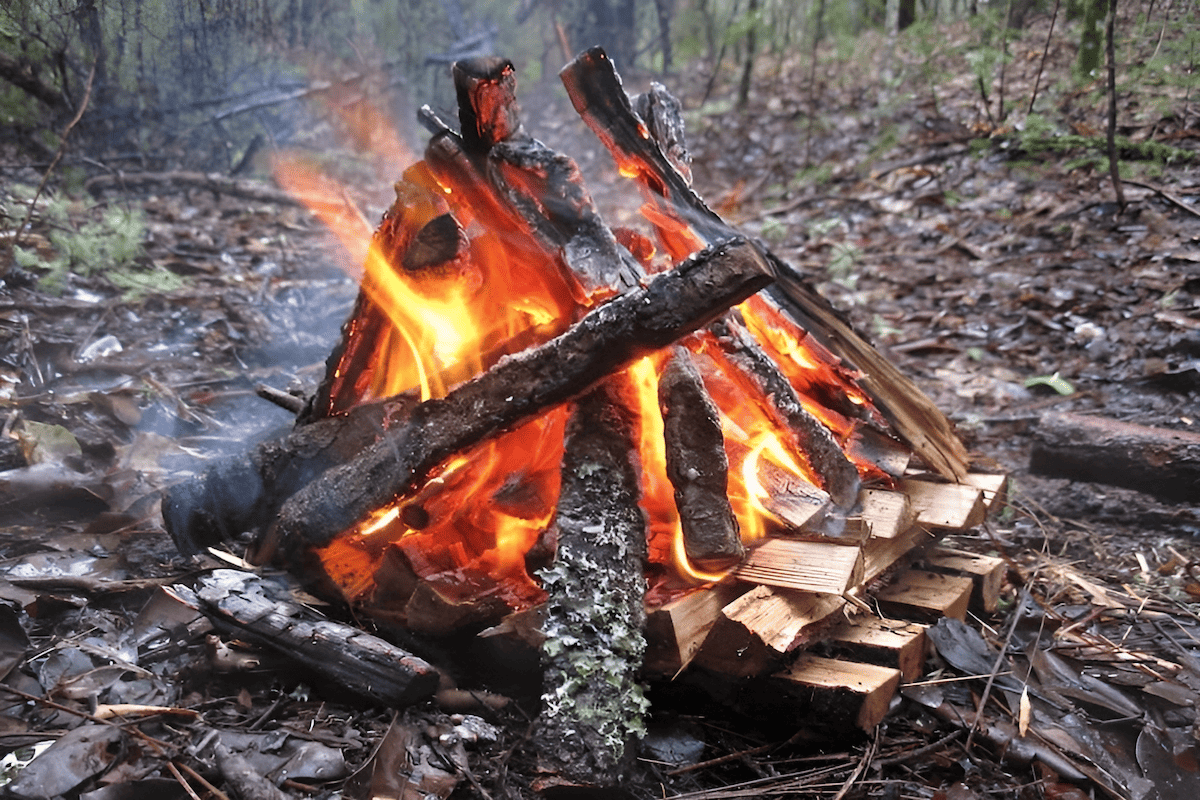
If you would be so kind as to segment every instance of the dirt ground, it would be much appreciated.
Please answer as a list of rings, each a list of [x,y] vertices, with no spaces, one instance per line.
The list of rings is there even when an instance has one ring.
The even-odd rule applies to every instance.
[[[1029,472],[1032,435],[1043,413],[1063,410],[1184,431],[1200,431],[1200,223],[1196,115],[1186,99],[1169,113],[1146,113],[1125,97],[1122,132],[1135,141],[1168,142],[1183,153],[1164,163],[1129,159],[1124,209],[1091,150],[1052,150],[1023,135],[1021,108],[1000,124],[969,76],[928,77],[918,56],[897,67],[890,87],[880,80],[883,39],[848,62],[829,58],[811,74],[807,56],[763,62],[746,110],[731,109],[731,88],[705,98],[706,74],[668,78],[688,109],[695,187],[725,218],[798,267],[933,398],[956,423],[978,466],[1011,474],[1009,504],[959,546],[1006,557],[1011,581],[1000,614],[969,622],[981,635],[969,654],[943,648],[929,663],[931,684],[911,690],[872,735],[833,735],[808,721],[751,719],[668,686],[652,688],[652,732],[632,797],[1172,798],[1200,788],[1196,703],[1200,692],[1200,496],[1190,503]],[[161,527],[160,491],[217,455],[238,453],[286,428],[291,416],[255,395],[256,385],[311,392],[356,293],[354,271],[315,217],[300,208],[166,185],[154,191],[107,191],[103,202],[142,210],[149,237],[140,264],[182,277],[182,287],[129,299],[102,274],[72,277],[59,295],[48,292],[35,271],[8,265],[0,289],[0,406],[8,448],[0,477],[0,653],[9,699],[0,699],[0,745],[7,770],[36,743],[58,740],[57,753],[8,788],[24,797],[218,797],[237,783],[218,750],[244,754],[295,797],[364,797],[375,765],[426,746],[442,760],[422,791],[440,797],[530,797],[529,704],[463,709],[425,705],[396,716],[319,685],[277,654],[239,651],[182,625],[164,634],[161,620],[179,611],[154,591],[215,563],[181,558]],[[608,158],[560,99],[526,114],[530,132],[578,159],[608,220],[632,213]],[[937,715],[938,708],[967,708],[994,691],[992,718],[1014,724],[1029,713],[1040,736],[1071,759],[1050,766]],[[1057,87],[1042,96],[1069,133],[1102,129],[1102,99],[1092,90]],[[390,177],[376,174],[369,159],[346,151],[352,201],[374,222],[390,201]],[[1040,20],[1016,47],[1007,96],[1028,103],[1048,20]],[[98,707],[136,702],[185,709],[119,728],[97,721]],[[37,185],[42,173],[13,149],[0,158],[5,181]],[[1070,45],[1055,38],[1047,74],[1066,71]],[[1012,676],[989,681],[1000,644],[1008,647]],[[1034,685],[1032,711],[1021,712],[1022,686]],[[5,215],[24,216],[9,197]],[[98,213],[76,206],[72,219]]]

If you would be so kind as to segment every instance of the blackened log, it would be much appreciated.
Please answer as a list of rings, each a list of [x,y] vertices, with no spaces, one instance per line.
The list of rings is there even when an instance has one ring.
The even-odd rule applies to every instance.
[[[763,249],[782,277],[768,292],[792,318],[846,364],[862,373],[860,384],[896,431],[931,468],[950,480],[963,480],[968,472],[968,457],[950,422],[913,382],[881,354],[794,269]],[[730,227],[698,197],[666,157],[632,108],[613,63],[600,48],[591,48],[569,63],[560,74],[577,111],[613,156],[623,174],[635,176],[652,198],[658,198],[658,212],[681,220],[706,242],[718,241],[731,235]]]
[[[278,521],[263,539],[257,557],[264,561],[280,546],[283,560],[297,565],[309,548],[323,545],[374,510],[416,489],[433,468],[455,452],[511,428],[546,409],[579,395],[606,375],[653,350],[668,345],[769,283],[771,278],[757,249],[742,239],[707,249],[670,271],[655,277],[643,288],[628,292],[595,309],[563,334],[538,347],[504,359],[482,375],[453,389],[445,398],[429,400],[416,407],[407,423],[389,430],[382,439],[348,463],[332,468],[291,497],[280,510]]]
[[[838,507],[844,510],[852,508],[856,502],[861,482],[856,468],[849,460],[828,429],[804,408],[794,389],[772,360],[762,349],[746,329],[738,313],[731,311],[710,327],[727,358],[770,402],[784,426],[796,436],[800,450],[807,455],[815,471],[824,482],[824,488]]]
[[[296,427],[285,437],[258,445],[249,454],[216,461],[197,476],[167,489],[162,505],[165,526],[180,551],[185,554],[193,554],[268,524],[284,501],[327,469],[354,458],[378,439],[385,429],[403,422],[419,400],[413,395],[400,395],[386,400],[362,404],[344,413]]]
[[[658,82],[652,82],[649,91],[635,96],[632,101],[632,107],[645,123],[650,134],[666,158],[690,187],[692,180],[690,166],[691,156],[686,143],[685,125],[680,100]]]
[[[634,111],[615,67],[602,48],[594,47],[577,56],[559,73],[575,108],[592,131],[611,152],[622,174],[632,176],[654,196],[665,200],[672,213],[682,216],[702,238],[711,243],[733,235],[731,229],[691,189],[686,179],[675,168],[659,147],[645,123]]]
[[[459,108],[462,148],[469,154],[487,157],[481,164],[489,182],[539,241],[547,244],[552,252],[557,251],[582,285],[585,297],[593,297],[598,290],[610,294],[633,288],[645,274],[635,259],[617,243],[611,231],[601,220],[588,193],[576,162],[523,132],[516,97],[516,79],[512,63],[506,59],[480,58],[455,63],[453,70]]]
[[[544,668],[542,710],[532,734],[543,778],[539,789],[616,789],[624,784],[636,757],[636,739],[644,733],[644,715],[649,705],[637,680],[644,656],[646,521],[639,506],[639,477],[635,463],[634,419],[616,399],[614,388],[621,377],[614,376],[579,400],[566,432],[561,489],[554,523],[559,531],[555,563],[538,572],[549,597],[543,608],[545,639],[541,647]]]
[[[1149,427],[1104,418],[1057,412],[1043,415],[1033,433],[1034,442],[1030,462],[1031,471],[1042,474],[1119,486],[1149,493],[1168,500],[1195,502],[1200,496],[1200,434],[1188,431]]]
[[[493,145],[518,133],[521,127],[519,108],[516,102],[516,81],[514,64],[508,59],[496,57],[483,57],[457,61],[451,68],[456,91],[462,141],[469,153],[484,153]]]
[[[439,675],[435,668],[422,659],[357,628],[320,617],[290,599],[288,586],[239,570],[219,569],[201,577],[194,592],[186,587],[176,586],[174,591],[209,617],[216,627],[277,651],[333,683],[368,699],[394,707],[407,706],[432,696],[439,684]]]
[[[667,475],[673,487],[676,507],[680,517],[686,555],[690,561],[706,571],[715,571],[727,568],[740,561],[746,554],[739,535],[739,528],[728,498],[728,462],[718,410],[705,388],[698,370],[685,347],[676,346],[659,377],[658,397],[664,425]]]

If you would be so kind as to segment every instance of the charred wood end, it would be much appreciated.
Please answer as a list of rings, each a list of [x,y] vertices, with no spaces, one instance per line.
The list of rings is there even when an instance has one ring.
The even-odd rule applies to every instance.
[[[510,60],[496,57],[460,60],[451,67],[456,90],[462,139],[466,149],[473,153],[484,153],[493,145],[517,134],[521,126],[516,98],[516,85],[515,68]]]
[[[681,521],[686,553],[690,561],[707,570],[726,569],[740,561],[746,554],[739,535],[738,525],[728,498],[728,462],[718,410],[704,386],[699,372],[685,348],[676,346],[659,379],[659,401],[664,423],[667,474],[673,486],[676,505]]]

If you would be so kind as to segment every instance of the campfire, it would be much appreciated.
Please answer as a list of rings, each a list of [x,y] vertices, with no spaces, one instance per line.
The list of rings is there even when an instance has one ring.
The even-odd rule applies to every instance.
[[[171,490],[163,505],[168,527],[182,551],[194,552],[252,531],[249,559],[281,566],[379,626],[436,635],[488,628],[487,636],[535,629],[546,669],[540,737],[556,774],[592,784],[627,763],[641,710],[639,676],[676,673],[694,662],[730,675],[764,675],[785,665],[845,608],[866,608],[867,589],[933,531],[976,525],[999,484],[968,475],[965,454],[949,423],[922,393],[863,339],[787,264],[725,224],[691,190],[679,103],[661,86],[631,100],[606,54],[595,48],[578,57],[561,73],[575,108],[612,154],[623,180],[641,194],[639,227],[609,227],[597,211],[575,163],[526,133],[519,116],[513,64],[500,58],[456,63],[457,125],[421,111],[432,136],[423,157],[396,182],[396,200],[370,241],[359,299],[293,432]]]

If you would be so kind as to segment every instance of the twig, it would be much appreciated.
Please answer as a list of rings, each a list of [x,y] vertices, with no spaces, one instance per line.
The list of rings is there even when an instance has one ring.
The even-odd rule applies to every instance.
[[[1043,52],[1036,75],[1031,97],[1027,111],[1027,115],[1032,113],[1039,87],[1040,79],[1048,56],[1048,52],[1052,36],[1060,6],[1061,0],[1055,0],[1055,4]]]
[[[854,770],[846,780],[842,786],[831,800],[842,800],[870,764],[877,750],[880,736],[880,728],[876,725],[875,732],[875,736],[865,749],[863,756]]]
[[[1006,72],[1008,56],[1007,41],[1013,3],[1012,0],[1008,0],[1005,16],[1000,55],[1001,61],[1001,67],[998,94],[998,120],[1002,125],[1006,116],[1004,105]]]
[[[167,762],[167,768],[168,770],[187,794],[193,800],[201,800],[200,795],[195,792],[180,772],[173,762]]]
[[[19,697],[30,702],[36,703],[52,709],[76,716],[98,724],[114,727],[132,734],[146,743],[160,755],[166,755],[168,744],[146,734],[136,727],[127,727],[123,724],[66,706],[47,699],[36,696],[5,685],[0,684],[0,691]]]
[[[985,687],[976,707],[976,715],[965,743],[964,748],[969,755],[975,734],[983,720],[983,711],[989,699],[996,678],[999,674],[1006,657],[1007,649],[1015,632],[1016,627],[1021,617],[1025,600],[1029,591],[1025,589],[1014,606],[1013,617],[1004,641],[1001,646]]]
[[[874,760],[874,766],[881,767],[902,764],[930,753],[941,749],[962,735],[963,730],[959,729],[942,738],[918,748],[893,756]]]
[[[75,115],[63,130],[58,148],[44,174],[38,187],[29,203],[29,207],[24,220],[15,233],[11,246],[15,247],[19,244],[22,233],[28,226],[32,218],[37,202],[44,190],[52,173],[64,154],[69,134],[81,119],[89,104],[98,62],[94,61],[88,77],[83,98]]]
[[[1200,217],[1200,211],[1187,204],[1185,201],[1162,188],[1154,185],[1137,180],[1122,178],[1121,182],[1147,189],[1154,192],[1172,204],[1181,209],[1194,216]]]
[[[715,766],[745,757],[755,755],[775,749],[784,747],[797,741],[805,731],[803,729],[795,734],[782,744],[770,743],[743,750],[732,752],[704,761],[679,767],[666,773],[667,776],[674,776],[697,770]]]
[[[184,771],[192,778],[200,783],[219,800],[230,800],[229,796],[219,789],[194,769],[183,763],[168,762],[168,766],[174,766]]]

